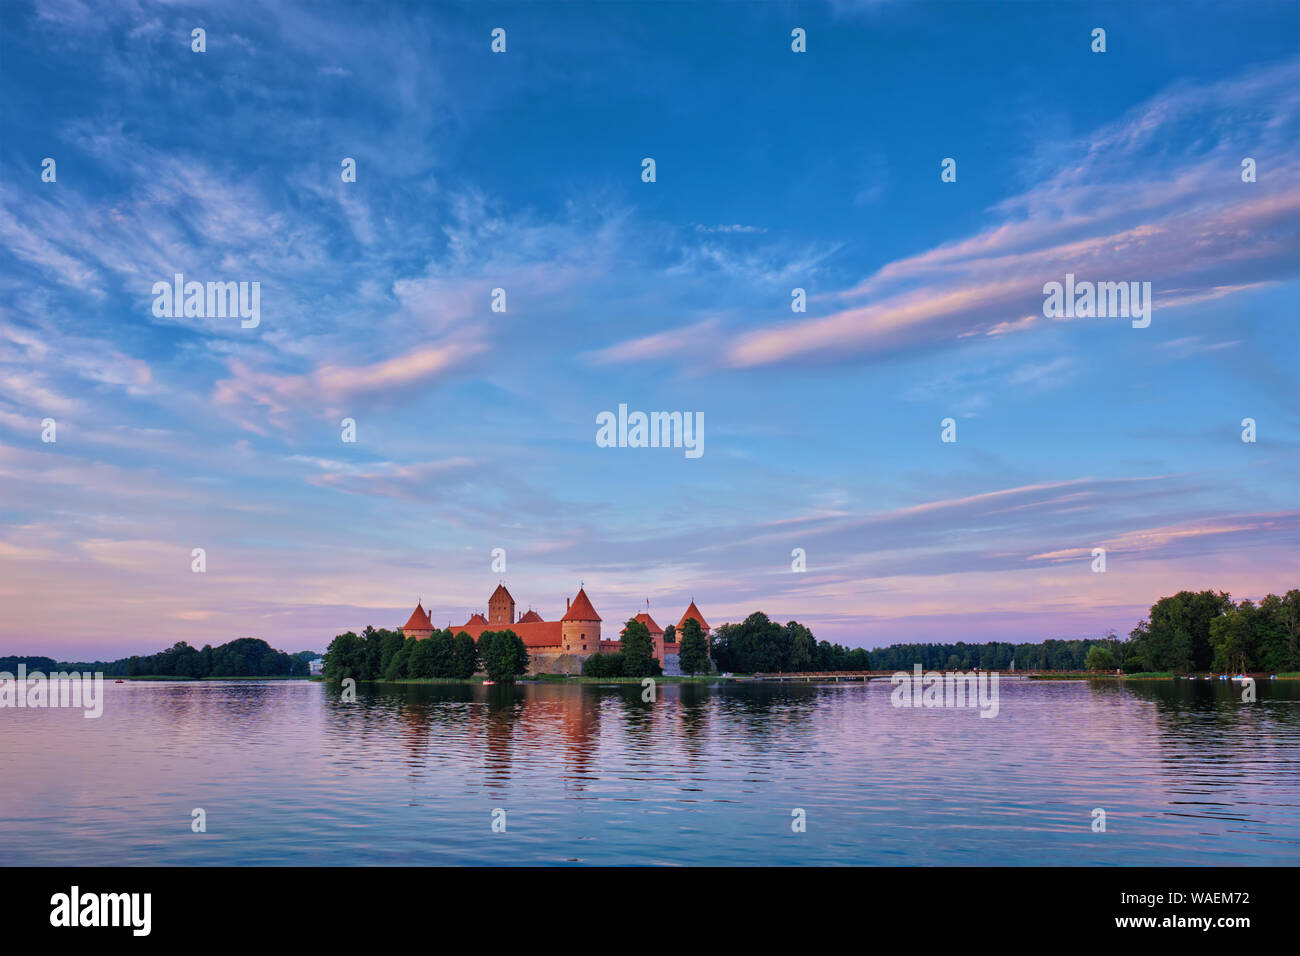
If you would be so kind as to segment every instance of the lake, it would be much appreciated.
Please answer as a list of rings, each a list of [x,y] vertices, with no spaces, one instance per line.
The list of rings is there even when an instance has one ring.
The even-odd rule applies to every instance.
[[[338,688],[304,681],[106,683],[103,717],[89,721],[77,710],[0,710],[0,863],[41,865],[192,864],[368,865],[517,864],[1251,865],[1300,863],[1300,681],[1261,682],[1257,703],[1241,703],[1240,690],[1224,681],[1049,682],[1002,678],[998,716],[982,719],[978,710],[894,708],[888,683],[660,685],[655,703],[642,702],[640,686],[524,683],[514,687],[362,684],[353,703],[342,702]],[[193,809],[205,810],[207,833],[191,832]],[[1093,808],[1106,811],[1106,832],[1093,832]],[[806,832],[792,832],[795,809],[804,810]],[[504,810],[505,832],[493,832],[494,810]]]

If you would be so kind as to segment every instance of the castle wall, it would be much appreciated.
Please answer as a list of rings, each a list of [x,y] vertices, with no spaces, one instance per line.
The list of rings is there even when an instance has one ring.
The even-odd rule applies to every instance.
[[[530,652],[530,661],[527,674],[570,674],[574,676],[580,676],[582,672],[582,664],[592,654],[538,653]]]
[[[562,648],[565,653],[586,656],[599,651],[601,646],[600,631],[600,622],[592,621],[563,621],[562,626]]]

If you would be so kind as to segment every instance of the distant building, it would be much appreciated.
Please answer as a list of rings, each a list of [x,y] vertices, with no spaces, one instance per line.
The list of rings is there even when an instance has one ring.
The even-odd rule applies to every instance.
[[[400,629],[406,637],[426,638],[430,636],[434,629],[428,612],[423,609],[422,602],[418,602],[416,608],[406,623]]]
[[[561,657],[572,656],[580,661],[596,653],[613,653],[621,650],[621,641],[601,639],[601,619],[582,587],[573,599],[566,601],[566,612],[559,621],[545,621],[537,611],[531,609],[516,619],[516,603],[504,585],[499,584],[488,600],[488,615],[474,612],[463,626],[450,628],[453,634],[464,632],[477,640],[484,631],[512,630],[525,644],[533,661],[533,670],[543,670]],[[653,641],[655,657],[668,674],[676,670],[678,643],[664,641],[664,632],[647,613],[639,613],[634,618],[646,625]],[[401,630],[406,637],[428,638],[435,630],[428,612],[419,603]],[[707,637],[709,629],[693,600],[680,621],[695,617]]]
[[[324,663],[323,658],[316,658],[308,661],[309,671],[309,675],[322,675],[324,670]]]

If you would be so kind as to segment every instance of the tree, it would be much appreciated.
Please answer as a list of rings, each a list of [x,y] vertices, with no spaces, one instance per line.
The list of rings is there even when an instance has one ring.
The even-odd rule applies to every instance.
[[[327,681],[338,682],[346,678],[365,679],[366,659],[365,650],[360,638],[352,631],[336,636],[327,649],[324,659],[324,675]],[[216,665],[216,651],[214,651],[214,668]]]
[[[1099,671],[1109,671],[1114,669],[1115,665],[1114,655],[1109,648],[1101,644],[1094,644],[1087,653],[1084,663],[1085,669]]]
[[[698,621],[692,617],[686,620],[683,626],[679,649],[679,663],[682,671],[691,675],[709,670],[709,662],[707,641]]]
[[[620,638],[622,643],[621,654],[623,659],[622,664],[624,676],[633,677],[653,676],[656,672],[653,641],[647,626],[634,618],[626,621]]]
[[[461,631],[453,638],[452,653],[452,676],[459,679],[470,679],[477,670],[479,664],[478,647],[473,638],[467,632]]]
[[[663,639],[665,643],[676,643],[678,639],[677,633],[675,625],[669,624],[664,630]]]
[[[797,672],[811,671],[815,665],[817,643],[815,637],[809,629],[795,621],[789,621],[785,627],[790,633],[790,645],[791,651],[789,663],[789,670]]]
[[[1260,623],[1260,613],[1252,601],[1246,599],[1227,614],[1213,621],[1210,628],[1213,651],[1212,668],[1218,671],[1240,670],[1244,672],[1257,669],[1257,628]]]
[[[406,676],[413,679],[426,679],[435,677],[435,647],[430,638],[420,639],[412,638],[409,643],[409,649],[406,656]]]
[[[387,673],[392,657],[403,647],[404,637],[400,630],[384,630],[377,633],[379,650],[378,674],[383,675]]]
[[[429,645],[429,652],[432,662],[432,677],[446,679],[456,677],[457,672],[454,651],[454,639],[450,629],[441,629],[433,632],[424,642]]]
[[[486,631],[480,635],[478,643],[478,653],[489,680],[499,683],[513,683],[516,677],[526,673],[529,661],[529,656],[523,641],[510,629],[498,632]]]
[[[1300,669],[1300,654],[1297,654],[1296,641],[1297,631],[1291,609],[1287,605],[1287,599],[1294,595],[1300,599],[1300,591],[1291,591],[1285,599],[1270,593],[1258,605],[1259,614],[1256,626],[1256,638],[1258,665],[1262,669],[1273,673]]]
[[[1228,593],[1207,590],[1199,592],[1182,591],[1170,597],[1162,597],[1151,607],[1143,641],[1143,658],[1147,669],[1153,671],[1178,671],[1205,670],[1211,667],[1214,654],[1210,636],[1211,623],[1232,609],[1233,605]]]
[[[623,677],[623,658],[621,653],[596,653],[591,655],[583,662],[581,672],[583,676],[596,677]]]
[[[361,639],[365,650],[366,662],[366,677],[370,679],[380,679],[384,673],[382,665],[383,637],[385,632],[377,630],[372,626],[368,625],[361,634]]]
[[[416,640],[415,638],[406,638],[398,649],[390,658],[385,671],[381,674],[379,679],[391,681],[400,680],[407,676],[410,655]]]

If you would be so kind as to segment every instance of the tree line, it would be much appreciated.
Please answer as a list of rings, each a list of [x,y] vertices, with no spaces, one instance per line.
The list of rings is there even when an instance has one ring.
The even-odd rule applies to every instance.
[[[359,680],[442,679],[470,679],[482,667],[490,680],[500,683],[512,682],[527,671],[530,656],[522,639],[510,629],[482,632],[477,641],[465,631],[453,634],[451,629],[436,630],[427,638],[404,637],[401,631],[368,627],[359,635],[351,631],[336,636],[325,653],[324,677],[335,682],[348,678]]]
[[[837,644],[817,640],[810,629],[796,621],[790,621],[784,625],[772,621],[762,612],[754,612],[738,624],[724,624],[715,629],[710,642],[711,657],[720,671],[742,673],[779,673],[858,670],[871,670],[871,652],[861,648],[849,649]]]
[[[155,676],[200,679],[211,677],[306,677],[309,673],[309,661],[319,656],[316,652],[309,651],[290,654],[271,648],[267,642],[253,638],[241,638],[215,647],[206,644],[199,650],[183,641],[153,655],[132,656],[113,661],[77,662],[57,662],[47,657],[22,657],[0,658],[0,671],[14,671],[18,662],[24,663],[29,671],[40,670],[44,673],[61,671],[98,672],[111,677]]]
[[[1101,638],[1061,640],[1051,639],[1036,643],[989,642],[919,643],[895,644],[871,651],[817,640],[809,628],[794,620],[781,625],[757,611],[738,624],[723,624],[716,629],[708,646],[718,670],[740,673],[787,673],[833,671],[907,671],[919,663],[925,670],[1010,670],[1013,660],[1018,670],[1121,670],[1125,673],[1215,671],[1300,672],[1300,590],[1294,588],[1281,597],[1271,593],[1257,603],[1247,599],[1235,603],[1226,592],[1184,591],[1158,600],[1125,641],[1112,633]]]
[[[1186,591],[1158,600],[1130,634],[1128,641],[1106,646],[1116,667],[1149,671],[1282,672],[1300,671],[1300,589],[1291,589],[1281,596],[1269,593],[1258,604],[1247,598],[1236,604],[1226,592],[1202,591]]]

